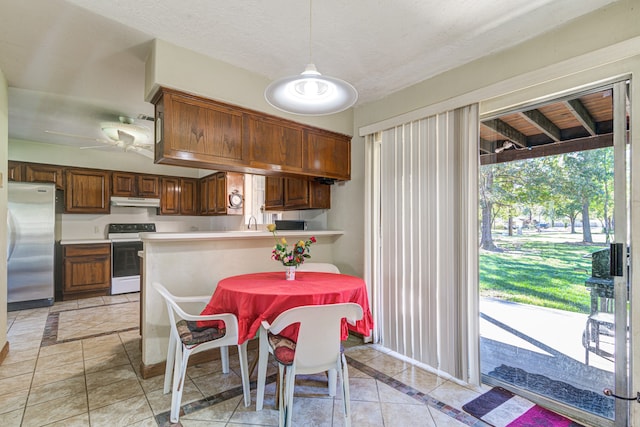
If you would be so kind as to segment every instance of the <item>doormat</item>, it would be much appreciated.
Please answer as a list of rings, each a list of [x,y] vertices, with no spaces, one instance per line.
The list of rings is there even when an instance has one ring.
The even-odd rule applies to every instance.
[[[614,399],[603,394],[588,390],[579,389],[567,383],[549,378],[543,375],[535,374],[530,373],[522,369],[509,366],[502,364],[487,375],[518,387],[549,398],[556,400],[583,410],[606,418],[613,419],[614,415],[615,407]]]
[[[498,427],[585,427],[580,424],[535,404],[500,387],[494,387],[489,391],[462,406],[463,410],[486,423]]]

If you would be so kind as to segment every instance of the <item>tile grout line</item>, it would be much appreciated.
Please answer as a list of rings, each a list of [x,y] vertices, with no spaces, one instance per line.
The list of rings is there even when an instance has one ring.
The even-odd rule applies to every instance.
[[[477,427],[490,426],[482,421],[428,395],[387,375],[363,363],[345,355],[349,366],[351,366],[365,373],[375,379],[380,381],[398,391],[419,401],[424,404],[437,410],[469,426]]]

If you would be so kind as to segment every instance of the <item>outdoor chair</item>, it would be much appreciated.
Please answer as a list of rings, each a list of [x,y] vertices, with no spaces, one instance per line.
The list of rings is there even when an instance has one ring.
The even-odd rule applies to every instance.
[[[614,309],[613,286],[592,286],[591,291],[592,302],[591,305],[591,312],[588,317],[583,335],[583,344],[585,348],[585,364],[589,365],[589,353],[592,352],[597,355],[607,358],[612,358],[613,354],[606,351],[601,348],[601,339],[604,337],[613,337],[614,333]]]
[[[342,398],[344,413],[344,426],[351,426],[350,415],[350,403],[348,370],[345,356],[342,352],[341,339],[341,322],[344,317],[351,325],[363,317],[363,311],[359,304],[351,303],[339,304],[305,306],[297,307],[283,312],[270,324],[263,320],[260,331],[260,351],[259,356],[262,360],[259,365],[256,410],[262,409],[266,379],[267,357],[270,352],[278,363],[279,371],[278,376],[280,385],[277,390],[279,405],[279,427],[291,426],[295,380],[296,374],[312,374],[335,369],[342,383]],[[277,334],[291,324],[300,324],[296,342]],[[328,394],[332,395],[330,385]]]
[[[238,349],[245,407],[251,404],[246,342],[238,346],[238,322],[236,316],[232,314],[200,315],[189,314],[180,307],[179,303],[209,303],[210,296],[179,297],[172,295],[161,283],[154,282],[153,286],[164,299],[166,303],[170,324],[170,336],[167,354],[164,383],[164,394],[168,394],[172,376],[173,377],[172,398],[170,418],[171,423],[178,423],[180,412],[181,400],[189,357],[193,353],[215,348],[220,348],[223,374],[229,373],[228,345],[237,345]],[[197,321],[211,321],[218,320],[224,322],[224,328],[199,328],[195,325]]]

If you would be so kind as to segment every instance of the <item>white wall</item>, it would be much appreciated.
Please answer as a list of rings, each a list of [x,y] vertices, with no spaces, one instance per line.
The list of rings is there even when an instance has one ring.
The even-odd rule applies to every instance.
[[[0,176],[0,242],[6,242],[7,235],[7,172],[8,120],[8,103],[7,82],[1,69],[0,71]],[[0,350],[2,350],[7,342],[7,263],[6,243],[0,246]]]
[[[204,97],[255,110],[303,123],[346,134],[351,134],[353,122],[353,113],[351,109],[340,113],[324,116],[302,116],[285,113],[270,106],[264,98],[264,91],[270,81],[263,76],[177,46],[161,40],[155,40],[151,53],[146,62],[145,99],[150,100],[158,85],[196,94]]]

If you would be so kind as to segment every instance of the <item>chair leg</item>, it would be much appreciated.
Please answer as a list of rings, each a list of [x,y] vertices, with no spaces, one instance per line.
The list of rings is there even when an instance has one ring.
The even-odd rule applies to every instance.
[[[285,366],[279,364],[278,369],[279,367],[278,374],[278,379],[281,387],[277,387],[276,392],[278,396],[279,406],[278,404],[279,412],[279,427],[284,427],[286,424],[286,409],[284,393],[284,384],[285,370]]]
[[[336,395],[336,391],[337,375],[336,369],[330,369],[328,372],[328,384],[329,396],[333,397]]]
[[[286,414],[285,423],[285,427],[291,427],[292,425],[293,402],[295,383],[295,364],[286,368],[286,375],[284,379],[285,383],[281,384],[281,389],[284,389],[285,408],[285,416]]]
[[[222,372],[225,374],[229,373],[229,363],[228,346],[222,346],[224,347],[220,347],[221,358],[222,366]]]
[[[170,420],[173,423],[178,423],[180,413],[181,399],[184,387],[184,383],[188,361],[191,351],[183,347],[182,347],[180,352],[181,354],[176,353],[173,384],[171,409]]]
[[[163,393],[166,394],[171,390],[171,382],[174,370],[174,361],[176,350],[176,339],[173,333],[173,329],[171,329],[168,346],[166,362],[165,367],[165,372]]]
[[[348,367],[344,353],[341,356],[341,365],[338,371],[339,376],[342,383],[343,393],[344,417],[344,427],[351,427],[350,395]]]
[[[267,338],[267,332],[261,328],[259,334],[259,346],[257,383],[256,398],[256,410],[258,411],[263,409],[264,395],[266,379],[268,357],[269,353],[269,346]]]
[[[238,350],[242,382],[245,408],[246,407],[250,406],[251,402],[250,391],[250,387],[248,367],[247,346],[247,340],[242,344],[238,345]]]

